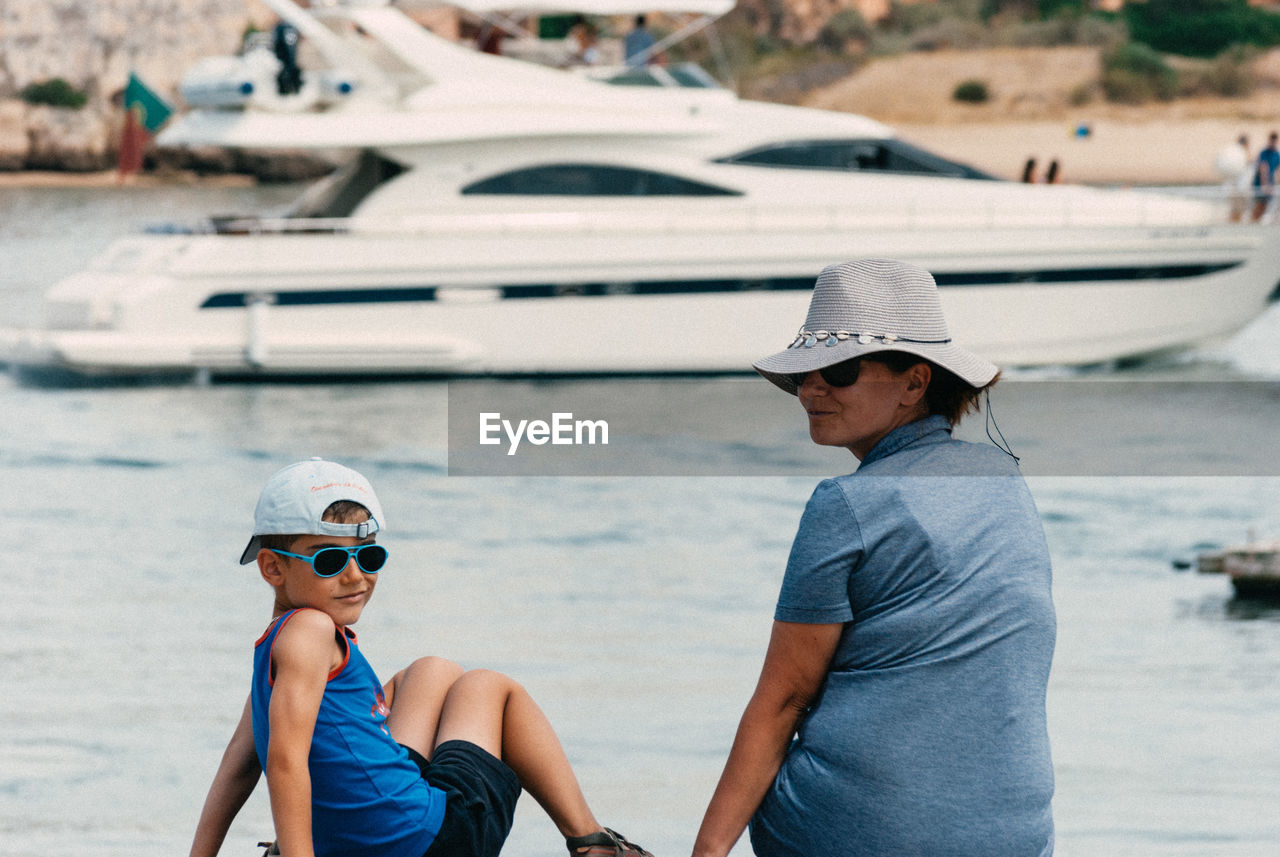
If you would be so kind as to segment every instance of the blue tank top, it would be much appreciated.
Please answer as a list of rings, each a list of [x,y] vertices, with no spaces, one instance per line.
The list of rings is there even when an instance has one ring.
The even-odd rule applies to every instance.
[[[422,857],[441,828],[445,807],[445,793],[429,785],[405,750],[393,740],[385,724],[388,710],[380,681],[359,650],[355,633],[346,627],[336,633],[346,655],[341,665],[330,674],[316,721],[309,758],[312,793],[312,829],[316,857]],[[251,700],[254,742],[260,763],[265,771],[270,730],[268,715],[274,677],[271,667],[271,650],[278,634],[297,610],[279,616],[255,644]]]

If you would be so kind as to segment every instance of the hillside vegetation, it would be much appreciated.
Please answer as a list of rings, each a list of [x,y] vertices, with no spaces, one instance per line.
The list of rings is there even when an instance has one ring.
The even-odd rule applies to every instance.
[[[1280,14],[1251,6],[1244,0],[1147,0],[1128,4],[1119,14],[1093,11],[1078,0],[952,0],[904,5],[894,2],[886,19],[870,24],[851,8],[791,29],[814,34],[803,41],[778,38],[779,23],[745,0],[726,21],[740,47],[738,89],[747,97],[796,103],[869,65],[883,65],[886,57],[899,57],[899,80],[936,107],[941,100],[1023,116],[1101,102],[1124,105],[1223,98],[1249,102],[1254,92],[1276,86],[1268,58],[1269,49],[1280,45]],[[966,76],[919,77],[908,57],[976,52]],[[1038,59],[1031,47],[1055,49]],[[949,58],[950,67],[966,65],[964,60]],[[997,68],[996,60],[1009,60],[1009,69]],[[920,83],[938,87],[921,93]]]
[[[1280,51],[1271,51],[1253,58],[1248,69],[1253,83],[1248,93],[1238,95],[1190,94],[1167,101],[1155,99],[1136,104],[1108,101],[1102,91],[1101,47],[1070,46],[1050,48],[1000,48],[915,52],[873,59],[843,78],[803,94],[798,100],[808,106],[863,113],[893,124],[954,123],[1035,120],[1053,120],[1087,122],[1103,118],[1121,121],[1228,119],[1265,122],[1280,119]],[[968,80],[984,80],[989,95],[987,101],[978,104],[954,99],[955,87]]]

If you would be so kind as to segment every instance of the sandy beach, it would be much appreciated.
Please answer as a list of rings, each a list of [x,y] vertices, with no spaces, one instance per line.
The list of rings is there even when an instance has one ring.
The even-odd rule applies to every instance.
[[[1224,180],[1213,168],[1218,152],[1242,133],[1248,134],[1256,151],[1272,127],[1280,127],[1280,122],[1253,122],[1222,119],[1151,119],[1146,121],[1082,120],[1075,122],[1059,120],[925,125],[904,124],[895,126],[903,139],[1006,179],[1018,179],[1027,158],[1036,158],[1041,172],[1052,159],[1060,163],[1059,181],[1105,185],[1210,185]],[[1091,129],[1087,137],[1076,136],[1074,131],[1083,122]]]
[[[874,60],[851,76],[808,94],[804,105],[861,113],[892,125],[907,140],[1007,179],[1017,179],[1027,158],[1036,158],[1042,170],[1052,160],[1059,160],[1061,181],[1097,184],[1213,184],[1222,180],[1213,167],[1218,152],[1242,133],[1249,135],[1255,153],[1271,129],[1280,127],[1280,54],[1267,54],[1253,65],[1258,84],[1253,94],[1239,98],[1196,97],[1138,105],[1109,104],[1097,96],[1083,104],[1074,104],[1080,91],[1095,86],[1099,75],[1099,49],[1086,47],[1000,49],[914,53]],[[950,98],[956,84],[968,80],[984,80],[993,96],[985,105],[962,104]],[[1077,136],[1077,128],[1088,127],[1088,136]]]

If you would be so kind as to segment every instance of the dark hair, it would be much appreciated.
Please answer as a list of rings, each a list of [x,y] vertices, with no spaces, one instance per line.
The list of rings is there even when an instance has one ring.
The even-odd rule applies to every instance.
[[[354,501],[340,500],[332,503],[327,507],[322,515],[322,520],[335,523],[358,523],[367,520],[371,517],[369,510],[364,506]],[[291,550],[293,545],[302,536],[298,534],[267,534],[259,536],[259,545],[261,549],[278,550]]]
[[[927,363],[931,369],[931,379],[925,394],[925,403],[930,415],[942,415],[953,426],[957,425],[965,415],[979,411],[981,395],[997,383],[1000,377],[1000,372],[984,386],[976,387],[963,380],[952,372],[920,356],[904,352],[886,351],[867,355],[863,360],[881,363],[899,375],[918,363]]]

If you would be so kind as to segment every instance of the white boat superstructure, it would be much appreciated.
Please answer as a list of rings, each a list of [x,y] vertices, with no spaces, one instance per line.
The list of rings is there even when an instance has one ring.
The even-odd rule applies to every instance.
[[[250,217],[122,239],[82,272],[50,289],[43,329],[8,333],[11,362],[89,375],[205,372],[214,375],[505,374],[745,371],[753,359],[794,339],[816,272],[831,262],[872,255],[915,261],[935,273],[955,339],[1002,365],[1087,364],[1164,351],[1228,335],[1259,315],[1280,277],[1280,246],[1271,227],[1229,222],[1223,204],[1156,193],[1001,182],[909,146],[883,125],[860,116],[741,101],[725,90],[611,87],[573,74],[481,54],[436,38],[387,5],[336,3],[325,18],[283,0],[268,2],[330,53],[336,76],[352,82],[351,94],[322,111],[191,111],[161,136],[162,144],[346,148],[361,154],[305,194],[284,218]]]

